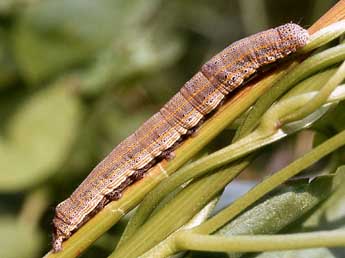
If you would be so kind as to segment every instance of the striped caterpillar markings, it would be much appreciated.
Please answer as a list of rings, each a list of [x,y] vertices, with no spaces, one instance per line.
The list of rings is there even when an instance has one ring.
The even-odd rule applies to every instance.
[[[200,71],[193,76],[161,109],[149,119],[136,131],[117,146],[104,160],[99,163],[73,193],[69,198],[59,204],[56,208],[56,212],[53,222],[54,227],[53,238],[53,251],[57,252],[62,249],[62,242],[70,236],[109,202],[120,198],[122,193],[127,186],[140,179],[147,170],[154,165],[158,158],[162,158],[181,137],[197,126],[204,117],[219,106],[222,100],[232,91],[241,85],[243,81],[264,65],[287,56],[306,44],[309,38],[308,32],[296,24],[291,23],[261,32],[233,43],[202,66]]]

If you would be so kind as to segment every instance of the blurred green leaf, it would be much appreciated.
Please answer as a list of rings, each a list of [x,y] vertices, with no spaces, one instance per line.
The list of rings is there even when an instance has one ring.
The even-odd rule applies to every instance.
[[[43,90],[27,99],[19,108],[12,118],[8,122],[6,140],[2,140],[0,147],[0,170],[2,174],[0,178],[0,191],[17,191],[42,181],[51,175],[61,164],[65,160],[77,132],[81,114],[81,108],[78,99],[73,95],[62,85],[58,84],[47,89]]]
[[[12,54],[10,51],[8,39],[8,32],[0,28],[0,89],[5,87],[7,86],[15,80],[17,76],[16,71],[17,73]]]
[[[160,1],[156,0],[149,1],[137,0],[128,1],[122,0],[117,1],[107,0],[94,1],[90,0],[63,0],[57,1],[51,0],[47,0],[31,6],[24,11],[18,18],[14,31],[14,44],[17,61],[20,68],[25,78],[31,83],[38,83],[47,78],[70,67],[92,59],[98,50],[107,46],[115,36],[122,37],[121,34],[126,33],[135,24],[145,18],[155,9],[154,5]]]
[[[180,40],[176,37],[169,36],[164,33],[152,29],[150,30],[140,30],[136,32],[131,31],[130,33],[119,42],[118,40],[109,48],[101,53],[94,65],[84,71],[82,75],[81,91],[88,94],[97,92],[109,84],[113,84],[122,80],[130,75],[134,76],[141,73],[146,73],[161,69],[166,66],[176,61],[181,55],[182,45]]]
[[[41,234],[35,230],[29,225],[23,224],[25,223],[20,223],[14,219],[6,216],[0,216],[0,257],[5,258],[13,258],[26,257],[24,258],[38,257],[43,240]]]

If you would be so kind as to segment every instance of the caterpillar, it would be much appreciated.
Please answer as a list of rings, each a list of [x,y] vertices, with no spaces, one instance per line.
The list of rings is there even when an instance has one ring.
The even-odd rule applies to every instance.
[[[122,192],[131,184],[144,176],[145,172],[153,166],[157,161],[166,157],[176,143],[187,136],[190,131],[196,128],[202,119],[212,111],[216,109],[230,92],[242,85],[244,81],[263,66],[285,57],[305,45],[309,39],[309,35],[307,31],[295,23],[289,23],[253,35],[235,42],[213,57],[188,81],[184,85],[177,94],[172,97],[163,107],[132,134],[112,150],[110,154],[95,167],[87,177],[72,194],[69,198],[57,205],[55,215],[53,219],[53,251],[58,253],[62,248],[62,242],[67,239],[77,230],[108,203],[121,197]]]

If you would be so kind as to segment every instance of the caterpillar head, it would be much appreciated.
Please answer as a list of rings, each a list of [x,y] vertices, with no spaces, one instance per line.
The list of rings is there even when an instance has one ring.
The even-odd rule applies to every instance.
[[[303,28],[300,26],[294,23],[287,23],[276,28],[280,36],[282,43],[283,46],[287,48],[292,52],[293,52],[300,48],[304,46],[308,43],[310,37],[308,31]]]

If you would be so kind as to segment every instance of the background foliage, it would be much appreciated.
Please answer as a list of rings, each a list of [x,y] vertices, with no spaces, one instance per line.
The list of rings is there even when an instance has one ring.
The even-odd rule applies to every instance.
[[[299,1],[293,0],[240,1],[230,0],[204,1],[124,0],[47,0],[1,0],[0,5],[0,257],[38,257],[49,250],[51,222],[55,205],[68,196],[95,165],[119,142],[136,128],[172,96],[198,69],[200,65],[231,42],[255,32],[291,21],[297,22],[304,26],[310,25],[336,1],[320,0]],[[266,149],[264,153],[242,178],[250,185],[262,176],[261,171],[270,173],[285,165],[310,147],[310,134],[304,131]],[[91,257],[95,254],[108,253],[113,247],[119,230],[119,226],[99,241],[82,257]],[[214,150],[229,141],[232,130],[228,129],[207,148]],[[330,251],[325,249],[330,256],[342,251],[338,249]],[[329,215],[337,217],[338,210]],[[243,184],[239,184],[239,190],[243,191]]]

